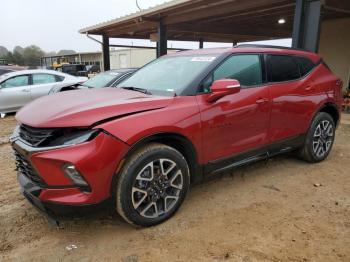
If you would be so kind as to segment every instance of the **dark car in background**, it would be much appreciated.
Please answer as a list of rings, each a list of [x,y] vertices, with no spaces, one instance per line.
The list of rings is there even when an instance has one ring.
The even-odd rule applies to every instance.
[[[75,76],[87,76],[87,69],[85,65],[81,64],[63,64],[61,67],[57,68],[57,72],[58,71]]]

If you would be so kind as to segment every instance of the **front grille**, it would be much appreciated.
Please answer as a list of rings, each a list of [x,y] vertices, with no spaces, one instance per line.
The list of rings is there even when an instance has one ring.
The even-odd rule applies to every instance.
[[[33,182],[38,185],[42,187],[45,187],[45,183],[42,179],[37,173],[29,161],[23,156],[15,150],[14,149],[14,153],[16,162],[16,170],[27,177],[28,178]]]
[[[21,124],[19,130],[19,135],[22,140],[30,145],[35,147],[40,146],[46,146],[44,145],[53,138],[56,137],[57,133],[60,132],[60,129],[50,128],[52,129],[36,128]]]

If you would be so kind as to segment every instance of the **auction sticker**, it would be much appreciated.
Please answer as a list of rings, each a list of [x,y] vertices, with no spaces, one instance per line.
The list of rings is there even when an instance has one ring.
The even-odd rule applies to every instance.
[[[216,57],[212,57],[205,56],[201,57],[193,57],[191,60],[191,61],[196,62],[213,62],[211,61],[215,60]]]

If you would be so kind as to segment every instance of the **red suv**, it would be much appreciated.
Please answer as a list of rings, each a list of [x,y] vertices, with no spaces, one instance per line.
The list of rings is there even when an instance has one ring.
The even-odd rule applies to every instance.
[[[18,172],[18,179],[24,194],[35,206],[49,214],[56,213],[59,208],[92,205],[111,199],[115,210],[128,222],[136,225],[149,226],[163,222],[174,214],[184,200],[190,185],[207,176],[224,172],[233,168],[289,151],[295,151],[302,158],[310,162],[323,161],[328,155],[334,142],[335,130],[339,122],[340,114],[342,82],[329,69],[317,54],[288,48],[257,47],[244,45],[233,48],[184,51],[162,57],[140,69],[117,88],[110,88],[64,92],[38,99],[22,109],[16,116],[19,123],[11,139],[15,153]]]

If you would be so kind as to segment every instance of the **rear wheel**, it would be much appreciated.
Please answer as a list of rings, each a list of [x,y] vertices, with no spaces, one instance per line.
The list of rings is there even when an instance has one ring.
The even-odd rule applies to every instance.
[[[190,176],[188,166],[184,157],[175,149],[165,145],[161,144],[152,143],[136,151],[125,164],[118,178],[116,198],[117,210],[120,215],[129,223],[142,226],[150,226],[158,224],[166,220],[172,216],[183,202],[188,190],[190,181],[189,176]]]
[[[329,154],[333,145],[335,136],[335,126],[333,118],[329,114],[324,112],[319,112],[315,117],[307,134],[304,146],[303,147],[300,152],[300,157],[305,160],[309,162],[319,162],[325,159]]]

